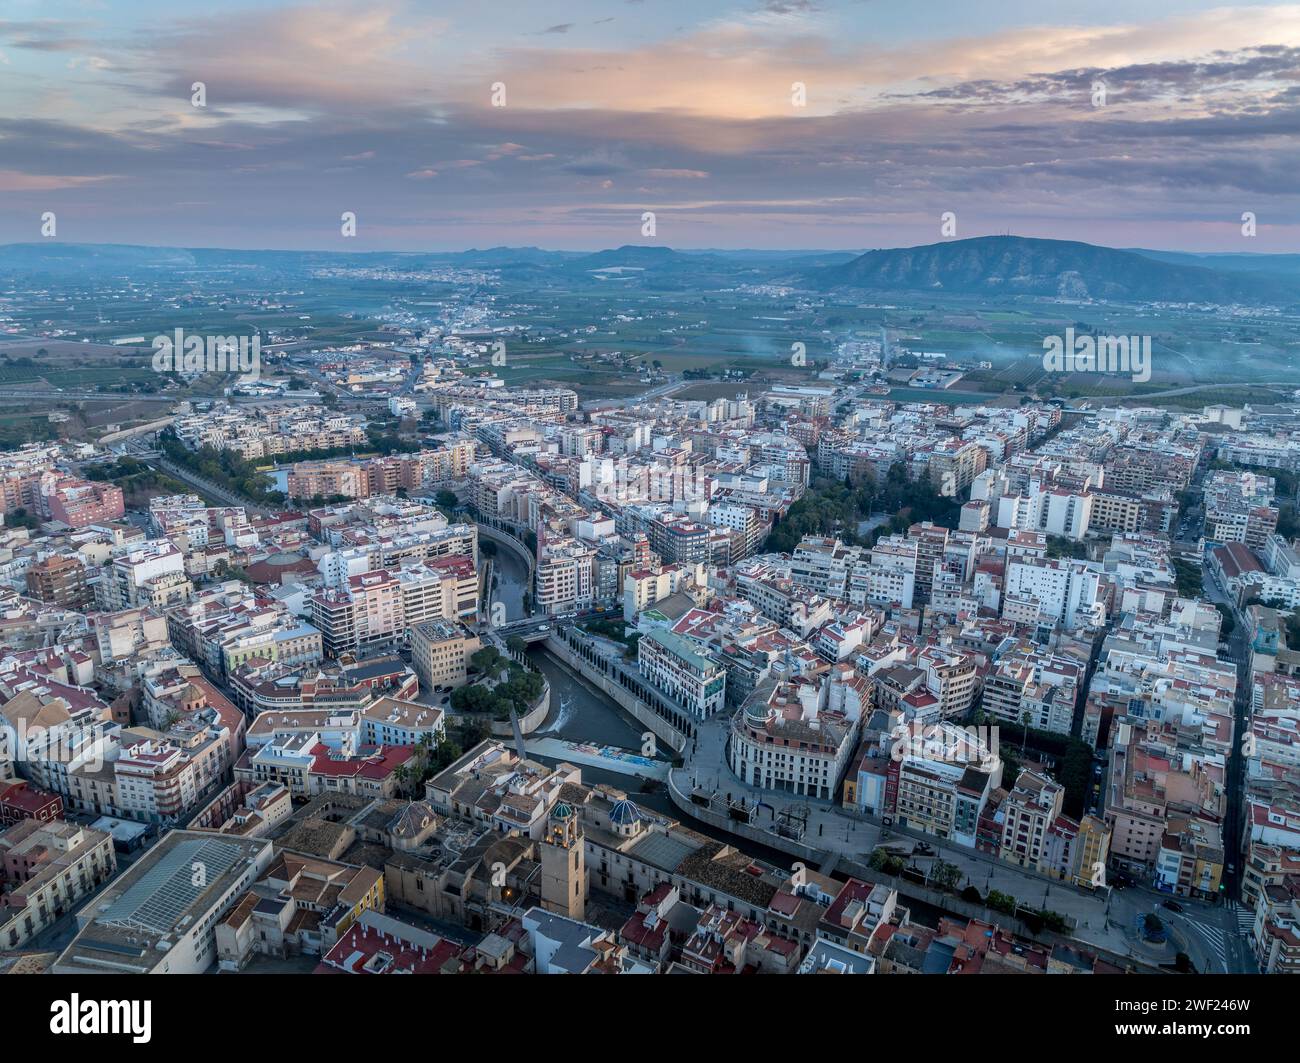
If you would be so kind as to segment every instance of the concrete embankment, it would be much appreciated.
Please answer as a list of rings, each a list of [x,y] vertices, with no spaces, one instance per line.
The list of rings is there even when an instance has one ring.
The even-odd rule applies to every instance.
[[[597,671],[580,658],[561,637],[551,636],[543,644],[549,653],[583,680],[607,696],[675,752],[681,752],[687,743],[685,736],[614,679]]]

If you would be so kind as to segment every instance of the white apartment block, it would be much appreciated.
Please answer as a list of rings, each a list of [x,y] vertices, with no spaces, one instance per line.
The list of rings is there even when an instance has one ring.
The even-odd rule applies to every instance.
[[[996,501],[996,527],[1023,530],[1034,530],[1074,540],[1082,539],[1088,531],[1093,499],[1089,493],[1076,493],[1067,489],[1032,481],[1024,494],[1003,496]]]
[[[1070,630],[1104,621],[1104,606],[1100,596],[1100,578],[1085,563],[1066,559],[1021,558],[1008,561],[1006,573],[1006,597],[1037,602],[1041,615]]]
[[[725,671],[720,665],[700,652],[694,643],[683,637],[667,631],[652,629],[637,642],[640,671],[650,684],[667,695],[698,718],[708,717],[723,707],[725,700]]]

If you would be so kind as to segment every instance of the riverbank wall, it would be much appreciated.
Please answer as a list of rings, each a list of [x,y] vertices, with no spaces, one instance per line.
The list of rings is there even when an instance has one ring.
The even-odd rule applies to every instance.
[[[561,637],[553,636],[546,639],[542,645],[559,662],[587,683],[608,697],[676,753],[680,753],[686,746],[686,736],[657,714],[615,680],[589,667]]]

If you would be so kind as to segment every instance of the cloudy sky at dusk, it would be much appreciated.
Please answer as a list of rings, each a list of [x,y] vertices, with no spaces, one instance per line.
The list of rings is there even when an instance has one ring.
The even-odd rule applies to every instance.
[[[775,0],[725,4],[711,0],[500,0],[323,0],[4,0],[0,5],[0,242],[38,240],[41,212],[56,211],[59,240],[205,246],[413,250],[518,245],[587,249],[641,241],[641,212],[657,212],[657,242],[680,247],[855,248],[933,243],[942,212],[956,212],[959,237],[1005,232],[1127,246],[1250,251],[1300,251],[1300,5],[1223,6],[1191,0],[1094,0],[1088,4],[1021,0]],[[341,238],[338,216],[357,214],[358,238]],[[1241,237],[1242,211],[1258,215],[1258,237]],[[207,108],[190,105],[193,82],[206,83]],[[504,82],[506,107],[492,106],[492,83]],[[806,84],[806,107],[792,104],[792,83]],[[1106,106],[1092,105],[1095,81],[1106,84]]]

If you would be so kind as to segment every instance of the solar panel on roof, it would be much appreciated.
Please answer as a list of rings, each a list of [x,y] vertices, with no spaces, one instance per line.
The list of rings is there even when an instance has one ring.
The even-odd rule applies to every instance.
[[[172,932],[183,915],[207,889],[239,860],[243,853],[239,846],[227,841],[188,839],[176,844],[133,884],[97,919],[98,923],[146,931],[162,935]]]

